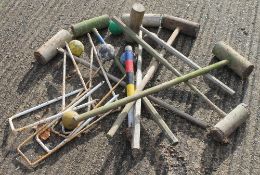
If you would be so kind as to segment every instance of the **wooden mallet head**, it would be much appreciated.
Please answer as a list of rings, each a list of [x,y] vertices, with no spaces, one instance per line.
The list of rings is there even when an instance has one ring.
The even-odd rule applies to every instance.
[[[196,37],[198,33],[200,26],[199,24],[191,21],[176,17],[168,15],[163,15],[162,17],[161,26],[164,28],[171,30],[176,30],[174,29],[179,28],[181,33],[192,37]]]
[[[237,74],[243,79],[245,79],[250,75],[254,68],[254,65],[248,61],[245,57],[242,56],[231,47],[223,42],[224,41],[220,41],[216,43],[212,51],[212,52],[215,56],[221,60],[228,60],[229,62],[228,66]]]
[[[228,142],[228,136],[232,134],[232,132],[236,130],[241,124],[245,122],[248,117],[249,119],[250,113],[250,112],[247,105],[243,103],[241,103],[234,109],[225,117],[221,120],[211,129],[210,134],[213,138],[215,140],[219,142],[226,143]]]
[[[58,54],[57,48],[61,48],[65,46],[65,42],[69,42],[72,40],[73,36],[69,31],[62,29],[51,38],[38,49],[34,52],[34,56],[37,61],[42,64],[46,64],[48,62],[54,57]]]

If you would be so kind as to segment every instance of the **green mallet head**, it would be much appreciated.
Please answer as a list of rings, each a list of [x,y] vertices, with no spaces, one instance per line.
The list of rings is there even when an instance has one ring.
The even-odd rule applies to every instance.
[[[109,22],[109,27],[108,28],[112,35],[120,35],[124,32],[123,31],[120,27],[121,26],[119,26],[111,20]]]

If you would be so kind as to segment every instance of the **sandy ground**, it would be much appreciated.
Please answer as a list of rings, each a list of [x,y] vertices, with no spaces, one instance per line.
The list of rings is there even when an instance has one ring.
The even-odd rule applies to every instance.
[[[230,137],[230,144],[222,145],[213,141],[207,137],[207,131],[193,125],[169,111],[156,107],[180,142],[177,146],[171,146],[165,136],[143,108],[142,114],[141,145],[141,152],[138,158],[134,159],[131,154],[130,146],[125,136],[124,125],[112,140],[108,141],[105,135],[116,118],[116,114],[111,115],[100,123],[94,130],[73,141],[35,168],[27,168],[22,162],[15,149],[19,143],[29,135],[31,131],[19,134],[15,137],[10,131],[7,118],[16,113],[39,103],[60,95],[62,74],[62,62],[59,57],[44,66],[40,65],[34,60],[33,51],[62,28],[67,29],[73,23],[89,18],[105,14],[120,16],[124,12],[129,12],[131,5],[133,1],[127,0],[111,1],[76,0],[72,1],[52,0],[17,1],[13,0],[0,0],[0,44],[0,100],[1,125],[0,136],[1,149],[0,156],[0,174],[132,174],[260,174],[260,145],[259,141],[260,129],[260,80],[259,55],[260,8],[258,0],[221,0],[217,1],[209,0],[143,1],[148,13],[168,14],[191,20],[201,24],[201,29],[197,38],[179,36],[173,46],[188,55],[201,66],[205,66],[212,62],[211,50],[217,41],[224,40],[250,60],[256,67],[247,81],[243,81],[233,72],[226,67],[212,73],[236,91],[236,95],[231,97],[201,77],[192,81],[220,107],[227,112],[242,102],[247,103],[251,111],[250,119]],[[156,95],[182,110],[204,120],[213,125],[221,118],[214,112],[195,94],[182,84],[161,92]],[[175,77],[162,66],[149,86],[158,84]],[[191,70],[173,57],[167,54],[167,59],[182,72],[187,72]],[[67,91],[81,87],[75,73],[70,71],[72,77],[68,82]],[[117,38],[108,38],[108,42],[115,43],[117,51],[123,48],[124,40],[118,36]],[[144,67],[148,67],[151,57],[144,52]],[[162,30],[160,36],[166,40],[171,31]],[[112,65],[108,71],[120,76],[117,69]],[[22,124],[36,119],[34,113],[30,119],[21,120]],[[50,114],[59,110],[58,105],[51,108]],[[30,149],[35,148],[35,153],[40,153],[39,148],[31,144]],[[87,69],[81,66],[81,70],[87,75]],[[88,43],[87,38],[83,36],[82,41]],[[86,44],[86,55],[90,52]],[[106,36],[106,30],[101,32]],[[44,110],[38,113],[43,114]],[[29,152],[29,156],[34,155]]]

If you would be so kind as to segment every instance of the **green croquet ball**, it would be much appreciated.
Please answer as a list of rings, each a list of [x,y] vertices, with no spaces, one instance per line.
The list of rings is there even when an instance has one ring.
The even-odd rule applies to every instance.
[[[119,35],[123,33],[122,29],[114,22],[111,20],[109,22],[109,27],[108,28],[112,35]]]
[[[83,53],[84,49],[84,45],[78,40],[73,40],[69,42],[69,47],[73,55],[78,57]]]

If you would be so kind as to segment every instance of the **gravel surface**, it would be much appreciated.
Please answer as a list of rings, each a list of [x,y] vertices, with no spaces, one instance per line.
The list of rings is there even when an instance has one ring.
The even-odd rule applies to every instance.
[[[0,0],[0,44],[0,100],[1,125],[0,132],[0,174],[84,174],[210,174],[260,174],[260,145],[259,141],[260,129],[260,70],[259,66],[260,12],[259,0],[221,0],[217,1],[207,0],[146,1],[142,2],[147,12],[173,15],[200,23],[201,27],[197,38],[191,38],[180,34],[173,46],[202,66],[206,66],[215,60],[211,52],[215,42],[224,40],[246,57],[256,66],[254,70],[247,81],[242,81],[236,74],[226,67],[211,73],[217,77],[236,91],[236,95],[229,96],[202,77],[191,81],[198,87],[223,110],[228,112],[241,102],[248,104],[251,111],[250,119],[231,135],[229,144],[223,145],[215,142],[207,136],[207,131],[193,125],[169,111],[156,107],[180,142],[177,146],[170,145],[166,137],[143,108],[141,123],[141,152],[137,158],[133,158],[129,143],[125,136],[126,122],[112,140],[107,140],[105,133],[109,130],[117,115],[112,114],[101,122],[92,132],[83,135],[67,145],[34,168],[26,167],[15,149],[32,131],[24,132],[15,136],[11,133],[7,120],[11,115],[52,98],[59,96],[61,91],[62,71],[61,55],[43,67],[34,60],[33,52],[60,29],[68,29],[70,25],[79,21],[104,14],[120,16],[122,13],[129,12],[134,1],[129,0],[107,1],[81,0],[66,1],[58,0],[36,0],[32,1]],[[212,125],[219,121],[220,117],[210,109],[208,105],[188,88],[182,84],[163,91],[155,95],[186,112],[206,121]],[[155,85],[175,77],[165,68],[161,66],[149,86]],[[73,69],[73,65],[69,63],[69,73],[71,77],[67,83],[67,91],[80,87],[80,83]],[[122,37],[109,38],[105,29],[102,34],[107,36],[107,41],[114,44],[118,53],[122,51],[125,43]],[[192,70],[175,58],[168,54],[166,58],[177,68],[185,73]],[[33,143],[26,147],[29,157],[43,152]],[[60,106],[56,105],[51,107],[50,111],[40,110],[38,114],[51,113],[57,112]],[[24,124],[37,118],[36,112],[19,122]],[[107,70],[119,76],[117,69],[110,63],[106,63]],[[171,31],[161,30],[160,37],[166,40],[170,35]],[[144,52],[144,67],[148,67],[151,57]],[[86,55],[90,52],[87,36],[80,38],[86,45]],[[80,65],[83,74],[87,78],[88,70]],[[96,81],[101,81],[100,76]],[[100,95],[105,91],[100,90]]]

